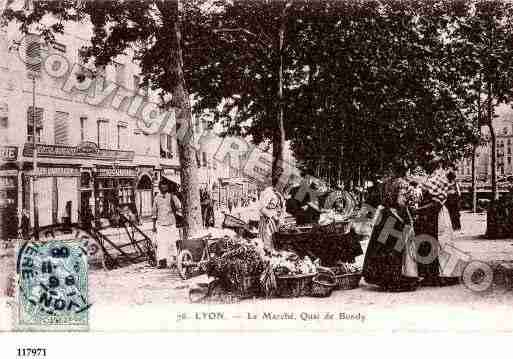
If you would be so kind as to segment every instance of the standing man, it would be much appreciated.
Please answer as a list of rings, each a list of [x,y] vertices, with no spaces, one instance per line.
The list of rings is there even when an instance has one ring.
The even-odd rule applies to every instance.
[[[30,227],[30,221],[29,214],[27,210],[28,209],[22,209],[22,213],[20,223],[18,228],[18,232],[21,237],[24,241],[29,239]]]
[[[156,196],[153,205],[153,232],[156,233],[155,240],[157,248],[156,253],[157,264],[159,268],[168,268],[168,259],[170,266],[176,264],[177,249],[176,242],[179,237],[179,231],[176,225],[176,215],[181,215],[181,203],[175,195],[170,193],[168,189],[168,184],[164,181],[159,182],[159,192]]]

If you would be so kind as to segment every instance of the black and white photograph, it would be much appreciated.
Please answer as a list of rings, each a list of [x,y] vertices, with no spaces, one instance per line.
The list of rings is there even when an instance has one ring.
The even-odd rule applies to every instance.
[[[290,332],[375,333],[390,332],[495,333],[513,330],[513,1],[499,0],[0,0],[0,333],[21,332]],[[19,347],[15,358],[51,358],[44,347]]]

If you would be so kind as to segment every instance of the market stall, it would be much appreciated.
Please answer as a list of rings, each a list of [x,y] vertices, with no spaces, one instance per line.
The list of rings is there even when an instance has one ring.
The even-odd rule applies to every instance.
[[[360,244],[350,232],[351,217],[355,212],[355,202],[347,197],[345,203],[323,213],[319,223],[309,226],[297,226],[292,222],[283,225],[273,238],[274,248],[263,248],[258,239],[246,238],[236,235],[230,237],[226,236],[215,241],[207,255],[202,256],[203,261],[198,264],[198,273],[204,273],[216,279],[210,285],[206,295],[211,295],[214,287],[233,293],[242,298],[263,296],[270,297],[329,296],[334,289],[352,289],[358,287],[361,277],[361,270],[354,263],[356,257],[363,254]]]

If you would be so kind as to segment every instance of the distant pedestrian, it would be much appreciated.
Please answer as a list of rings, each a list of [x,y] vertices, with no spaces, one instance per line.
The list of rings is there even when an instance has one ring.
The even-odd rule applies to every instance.
[[[30,220],[28,212],[26,209],[23,209],[22,212],[20,223],[18,230],[20,234],[22,239],[27,240],[29,239],[30,224]]]
[[[233,203],[232,199],[230,197],[228,200],[227,206],[228,205],[229,214],[230,213],[232,213]]]
[[[456,182],[456,178],[455,173],[451,171],[447,173],[447,178],[449,182],[448,194],[447,198],[446,207],[448,208],[453,229],[456,230],[461,230],[460,209],[461,194],[458,183]]]

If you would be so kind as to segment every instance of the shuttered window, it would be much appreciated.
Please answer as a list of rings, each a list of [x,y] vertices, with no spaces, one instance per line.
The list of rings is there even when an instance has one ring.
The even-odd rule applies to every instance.
[[[39,73],[41,70],[41,62],[42,64],[41,55],[41,44],[40,37],[35,35],[30,35],[26,37],[25,50],[25,54],[26,58],[25,60],[26,68],[29,72],[34,73]]]
[[[161,157],[164,158],[172,158],[173,156],[173,137],[170,135],[166,134],[162,134],[160,135],[161,153]]]
[[[57,111],[55,114],[54,131],[54,141],[56,145],[65,145],[69,144],[68,129],[69,113]]]
[[[36,129],[36,142],[41,142],[41,136],[43,129],[43,108],[36,107],[35,115]],[[33,139],[33,108],[29,107],[27,111],[27,141],[32,143]]]

